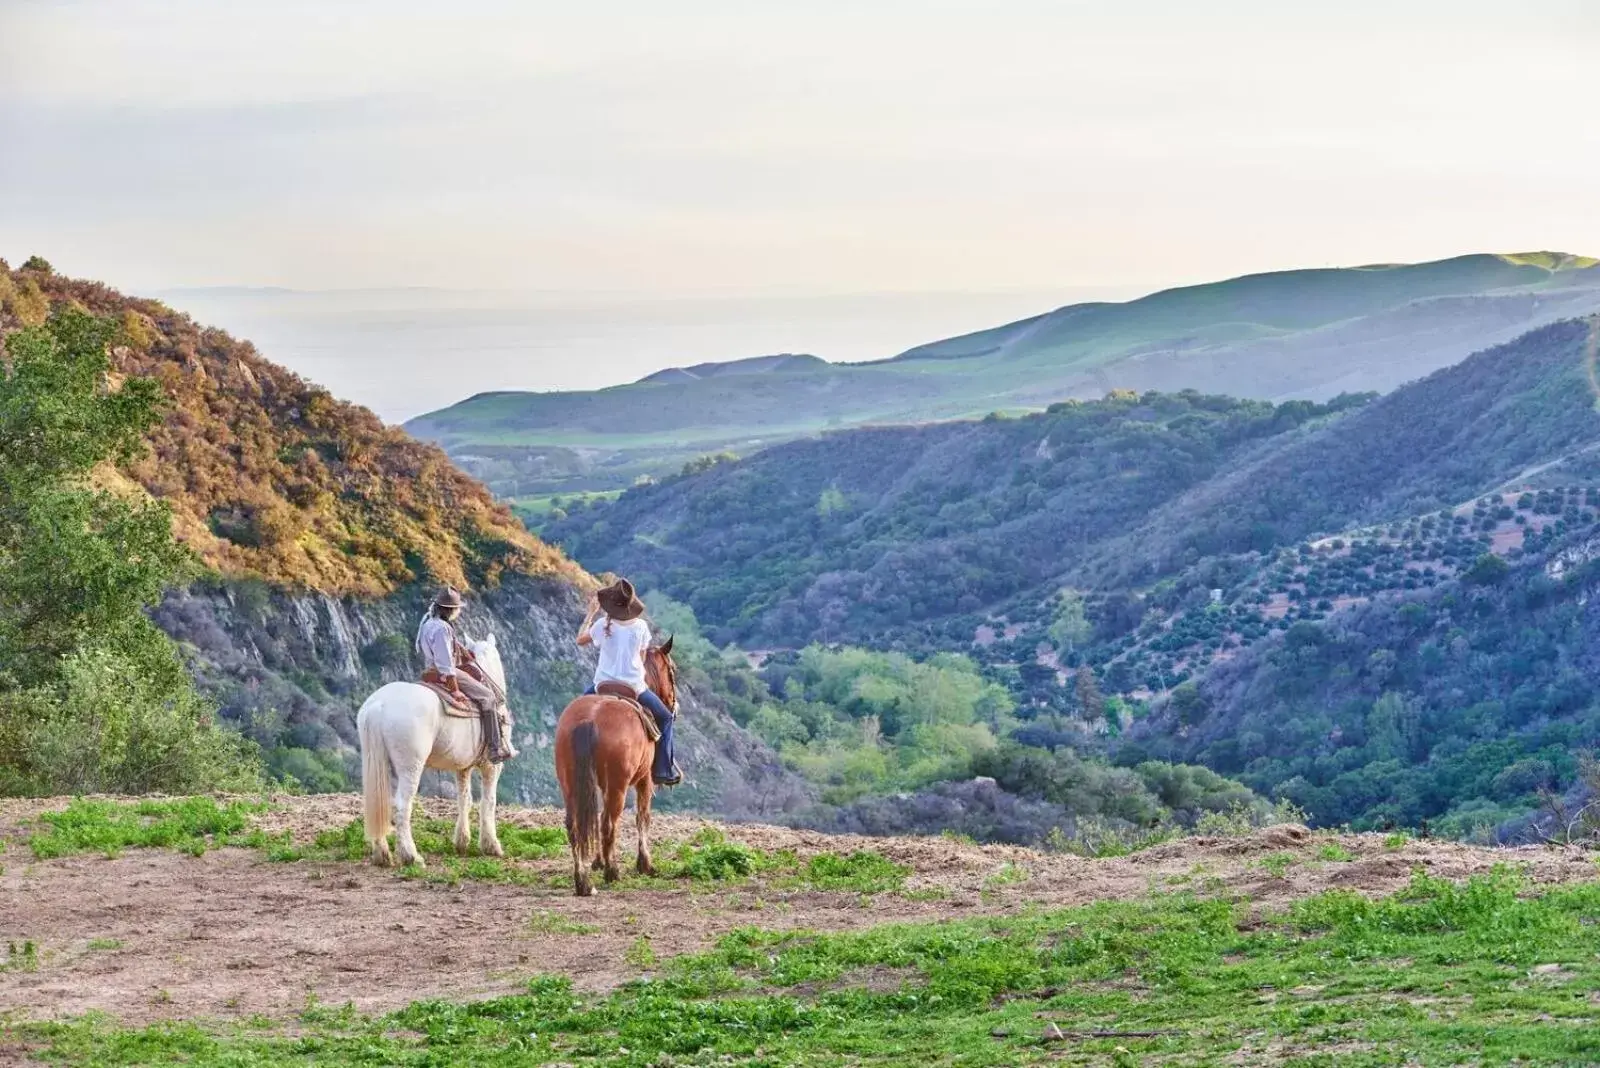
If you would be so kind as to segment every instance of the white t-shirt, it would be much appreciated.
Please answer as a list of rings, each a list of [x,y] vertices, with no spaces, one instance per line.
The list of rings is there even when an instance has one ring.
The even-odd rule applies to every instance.
[[[606,635],[607,619],[603,616],[593,624],[588,632],[599,651],[599,659],[594,680],[596,685],[605,682],[620,682],[630,686],[637,692],[647,688],[644,660],[651,638],[650,629],[641,617],[626,622],[610,621],[611,635]]]

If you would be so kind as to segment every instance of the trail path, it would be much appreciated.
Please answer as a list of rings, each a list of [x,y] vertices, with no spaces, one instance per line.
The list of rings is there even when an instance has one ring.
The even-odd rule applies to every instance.
[[[1384,894],[1405,885],[1414,869],[1459,879],[1503,863],[1523,867],[1535,883],[1595,879],[1594,863],[1578,851],[1489,849],[1434,842],[1386,843],[1380,835],[1329,837],[1287,825],[1240,838],[1196,838],[1162,845],[1126,858],[1095,860],[937,838],[858,838],[754,825],[725,827],[729,838],[763,850],[793,849],[803,856],[871,848],[912,869],[904,891],[871,895],[778,889],[755,880],[733,885],[685,884],[683,889],[601,888],[592,899],[578,900],[561,888],[464,881],[456,886],[425,882],[357,863],[270,862],[259,851],[223,848],[198,857],[167,850],[131,850],[114,860],[96,854],[34,861],[19,822],[61,802],[0,802],[0,835],[6,843],[0,880],[0,942],[36,945],[37,968],[0,970],[0,1012],[28,1018],[58,1018],[99,1010],[121,1020],[292,1018],[312,1000],[376,1013],[425,998],[473,999],[513,992],[536,973],[565,973],[582,990],[605,990],[648,971],[627,960],[642,937],[658,958],[700,950],[736,927],[833,930],[1065,906],[1179,890],[1242,897],[1262,911],[1334,886]],[[282,799],[261,822],[305,840],[357,817],[360,799],[348,796]],[[708,824],[699,818],[662,816],[656,820],[656,840],[685,838]],[[558,827],[559,811],[502,808],[504,823]],[[567,869],[561,858],[527,863],[552,877]],[[1354,860],[1318,859],[1335,840]],[[428,814],[447,817],[448,802],[427,801]],[[592,933],[558,933],[574,925],[593,925]]]

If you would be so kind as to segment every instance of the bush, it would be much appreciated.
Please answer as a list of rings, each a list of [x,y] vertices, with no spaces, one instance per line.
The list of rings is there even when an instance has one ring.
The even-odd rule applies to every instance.
[[[0,696],[0,716],[12,727],[0,771],[0,787],[6,792],[32,795],[104,793],[137,794],[151,792],[188,793],[212,790],[249,791],[262,786],[253,744],[212,724],[209,709],[192,688],[177,685],[118,650],[91,647],[69,656],[58,684]]]

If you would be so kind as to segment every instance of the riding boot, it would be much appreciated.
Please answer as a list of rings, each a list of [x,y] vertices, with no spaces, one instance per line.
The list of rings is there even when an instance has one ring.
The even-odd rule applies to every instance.
[[[511,755],[504,746],[498,709],[480,709],[480,719],[485,736],[487,751],[489,760],[496,763],[505,762]]]

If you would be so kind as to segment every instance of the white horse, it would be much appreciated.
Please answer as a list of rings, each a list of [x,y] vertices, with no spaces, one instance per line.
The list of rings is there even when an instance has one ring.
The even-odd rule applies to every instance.
[[[358,713],[357,724],[362,754],[365,836],[373,863],[387,866],[395,864],[388,842],[389,830],[395,830],[399,865],[425,865],[411,834],[411,805],[425,767],[453,771],[457,779],[457,817],[453,841],[456,851],[465,855],[470,847],[471,772],[478,769],[482,784],[479,818],[479,850],[485,855],[504,856],[496,831],[496,789],[502,766],[487,759],[481,723],[476,715],[466,718],[446,714],[440,696],[430,688],[413,682],[394,682],[385,685],[367,699]],[[483,672],[502,695],[506,692],[504,668],[492,634],[483,641],[465,643]]]

